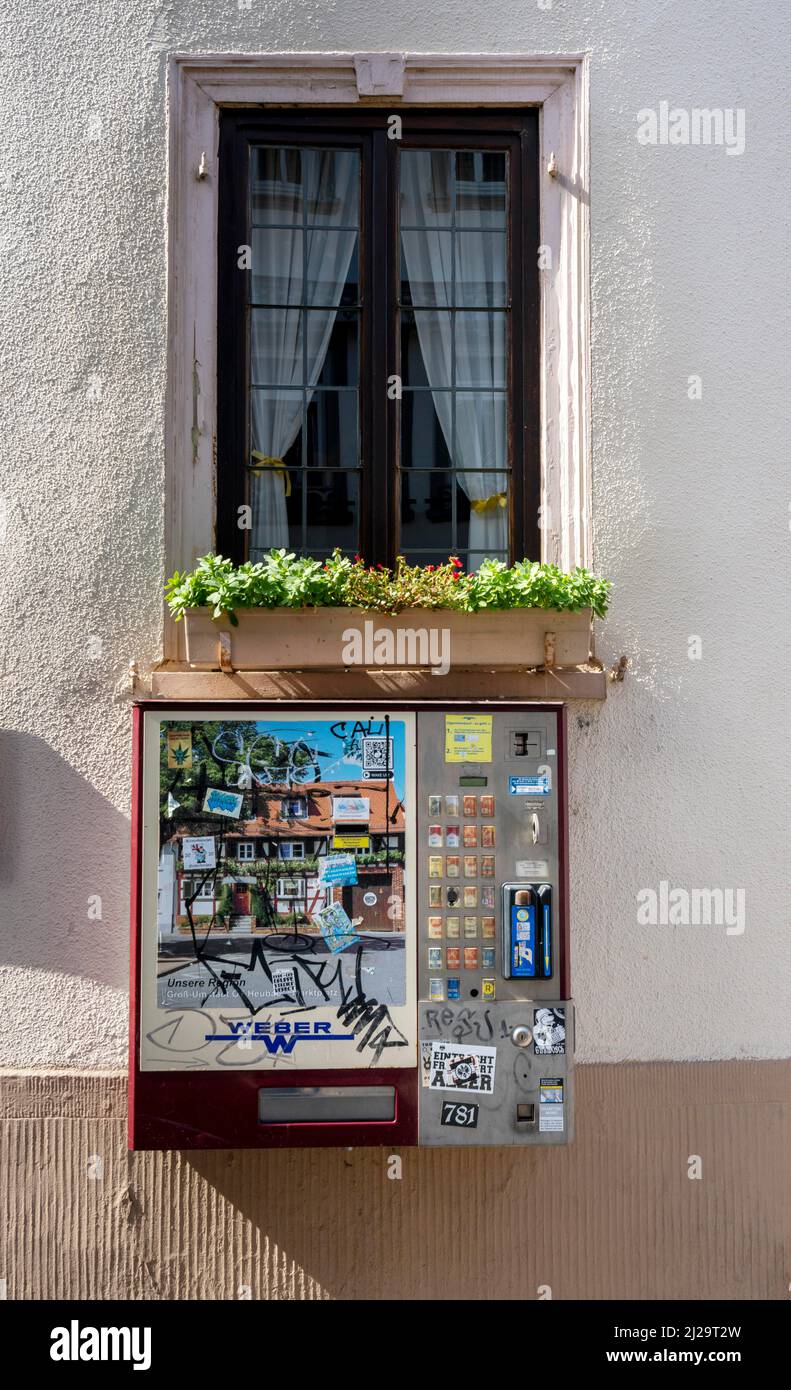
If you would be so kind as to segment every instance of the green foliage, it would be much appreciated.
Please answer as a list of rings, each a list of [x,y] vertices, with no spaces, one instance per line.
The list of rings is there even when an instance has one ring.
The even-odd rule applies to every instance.
[[[233,624],[239,623],[235,613],[238,608],[330,606],[394,613],[410,608],[470,611],[531,607],[561,611],[578,611],[589,606],[600,619],[607,613],[611,583],[579,567],[567,574],[554,566],[524,559],[509,567],[499,560],[484,560],[477,572],[466,574],[456,556],[439,566],[411,566],[399,555],[394,569],[366,566],[359,556],[349,559],[336,550],[326,563],[280,550],[272,550],[263,562],[235,565],[229,560],[210,554],[200,559],[192,572],[175,573],[166,584],[166,600],[175,619],[180,620],[188,608],[211,607],[214,619],[226,615]]]

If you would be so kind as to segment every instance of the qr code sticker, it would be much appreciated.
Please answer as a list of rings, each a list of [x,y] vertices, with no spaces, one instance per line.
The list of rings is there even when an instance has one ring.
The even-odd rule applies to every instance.
[[[367,736],[362,738],[362,769],[364,774],[375,774],[380,777],[385,775],[392,776],[393,772],[393,739],[382,736]]]

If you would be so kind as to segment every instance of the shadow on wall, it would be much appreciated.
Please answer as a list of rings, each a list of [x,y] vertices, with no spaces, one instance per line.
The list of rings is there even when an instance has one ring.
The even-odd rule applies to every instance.
[[[130,839],[129,821],[39,736],[5,730],[0,736],[0,903],[0,964],[61,972],[120,988],[128,985]]]

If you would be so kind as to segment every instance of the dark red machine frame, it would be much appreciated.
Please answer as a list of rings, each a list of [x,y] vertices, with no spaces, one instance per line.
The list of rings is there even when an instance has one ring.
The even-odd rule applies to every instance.
[[[184,700],[138,702],[133,709],[129,1109],[128,1148],[135,1150],[174,1150],[252,1148],[409,1146],[417,1144],[420,1067],[290,1072],[261,1071],[223,1071],[156,1072],[140,1070],[140,1024],[142,908],[142,800],[144,715],[153,710],[165,718],[169,709],[199,708],[202,713],[261,714],[282,711],[286,702],[256,701],[213,702]],[[384,1085],[396,1088],[396,1112],[393,1121],[338,1123],[265,1124],[258,1121],[258,1093],[262,1088],[285,1085],[302,1087]],[[560,944],[559,998],[570,998],[566,725],[566,708],[561,702],[509,702],[431,701],[396,703],[384,700],[320,700],[287,702],[288,711],[338,709],[363,711],[382,706],[393,712],[418,712],[422,709],[473,710],[539,710],[559,713],[557,760],[560,872],[562,876],[559,922]]]

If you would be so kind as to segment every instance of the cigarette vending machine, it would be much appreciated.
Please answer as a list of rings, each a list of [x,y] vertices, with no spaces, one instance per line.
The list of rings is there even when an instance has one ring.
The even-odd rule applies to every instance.
[[[573,1136],[573,1011],[569,994],[564,707],[557,705],[343,706],[251,703],[187,706],[150,702],[135,707],[130,1145],[137,1149],[355,1145],[497,1146],[565,1143]]]

